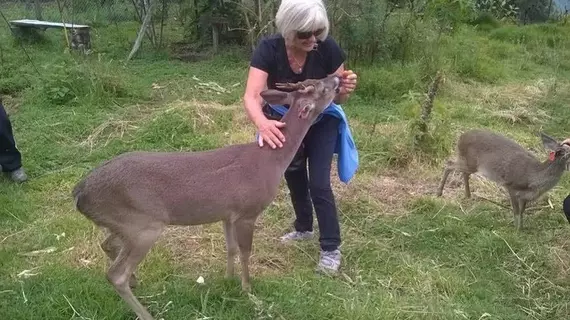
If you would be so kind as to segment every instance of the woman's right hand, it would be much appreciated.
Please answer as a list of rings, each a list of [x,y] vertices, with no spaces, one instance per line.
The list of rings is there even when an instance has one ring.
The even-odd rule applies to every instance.
[[[258,132],[259,134],[258,143],[260,147],[263,147],[265,141],[270,147],[274,149],[278,146],[280,149],[283,145],[283,142],[285,142],[285,137],[280,129],[284,127],[286,123],[274,120],[267,119],[258,124]]]

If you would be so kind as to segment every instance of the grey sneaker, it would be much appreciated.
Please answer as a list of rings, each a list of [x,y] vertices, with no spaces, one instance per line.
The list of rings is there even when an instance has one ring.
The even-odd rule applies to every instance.
[[[317,267],[317,271],[328,273],[336,273],[340,267],[341,261],[341,253],[339,249],[332,251],[325,251],[321,250],[320,255],[320,259],[319,263]]]
[[[20,168],[16,170],[9,173],[12,180],[16,182],[23,182],[27,180],[27,176],[23,168]]]
[[[285,243],[286,242],[298,240],[307,240],[312,238],[314,233],[313,231],[307,231],[301,232],[297,231],[293,231],[293,232],[288,233],[281,237],[280,238],[281,241]]]

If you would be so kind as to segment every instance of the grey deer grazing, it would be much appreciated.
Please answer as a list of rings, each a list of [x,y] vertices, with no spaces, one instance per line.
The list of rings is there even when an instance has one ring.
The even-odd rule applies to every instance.
[[[135,269],[154,244],[167,225],[198,225],[223,221],[227,255],[226,276],[234,276],[234,259],[239,248],[242,271],[241,284],[243,291],[250,291],[249,259],[252,247],[255,220],[276,197],[281,179],[312,123],[332,101],[339,90],[340,79],[333,75],[319,80],[311,79],[302,82],[278,84],[277,88],[282,90],[269,89],[261,92],[262,99],[271,104],[287,104],[291,107],[281,120],[287,125],[282,129],[285,136],[285,143],[281,149],[272,149],[266,145],[261,149],[257,143],[240,144],[202,152],[131,152],[120,155],[96,168],[74,187],[73,194],[77,210],[96,224],[109,232],[108,237],[101,243],[101,247],[111,261],[106,278],[141,320],[150,320],[154,319],[132,293],[131,288],[136,285]]]
[[[501,135],[484,130],[473,130],[462,133],[457,144],[457,159],[447,161],[439,187],[436,194],[441,197],[448,175],[454,170],[462,171],[466,198],[470,198],[469,178],[471,174],[478,173],[490,180],[504,187],[509,195],[514,217],[514,222],[517,230],[521,230],[523,223],[523,214],[528,203],[535,200],[543,194],[551,189],[557,184],[568,165],[570,157],[570,146],[566,144],[561,144],[548,135],[541,133],[542,144],[551,151],[549,159],[541,162],[532,154],[514,141]]]

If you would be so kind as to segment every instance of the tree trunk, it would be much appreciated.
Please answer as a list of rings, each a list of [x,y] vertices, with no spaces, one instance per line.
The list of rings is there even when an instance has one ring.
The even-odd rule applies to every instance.
[[[145,13],[144,19],[142,23],[135,42],[131,51],[127,59],[127,62],[131,59],[133,55],[137,52],[141,44],[142,40],[142,39],[150,24],[152,13],[153,4],[154,4],[153,0],[145,0],[143,5],[147,6],[146,15]]]

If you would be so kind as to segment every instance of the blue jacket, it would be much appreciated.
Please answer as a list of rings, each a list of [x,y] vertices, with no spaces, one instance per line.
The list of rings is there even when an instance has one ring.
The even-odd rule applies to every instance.
[[[341,119],[339,126],[337,141],[334,153],[338,154],[337,168],[339,177],[342,182],[348,183],[354,175],[358,168],[359,164],[359,156],[348,123],[346,116],[341,106],[336,104],[333,101],[317,118],[313,124],[321,120],[323,115],[326,114],[334,116]],[[283,116],[288,110],[287,108],[281,105],[270,105],[271,108]]]

